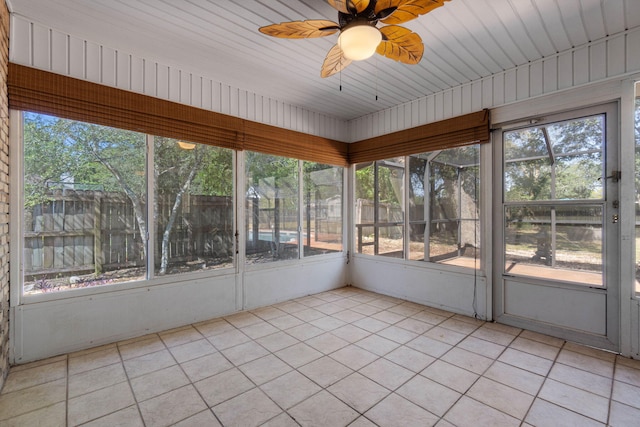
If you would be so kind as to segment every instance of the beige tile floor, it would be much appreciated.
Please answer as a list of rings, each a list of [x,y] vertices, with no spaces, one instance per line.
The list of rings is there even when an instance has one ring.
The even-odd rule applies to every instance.
[[[12,368],[0,396],[0,426],[172,426],[397,426],[635,426],[640,425],[640,362],[523,330],[483,321],[348,287],[213,320]]]

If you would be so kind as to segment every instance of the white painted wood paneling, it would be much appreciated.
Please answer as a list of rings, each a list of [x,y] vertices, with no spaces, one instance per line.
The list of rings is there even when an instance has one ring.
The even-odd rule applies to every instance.
[[[346,276],[347,266],[343,255],[334,257],[326,257],[322,260],[317,260],[306,259],[304,263],[298,263],[284,267],[273,265],[269,266],[263,265],[258,269],[253,269],[244,273],[244,305],[245,310],[269,305],[299,297],[342,287],[346,284]]]
[[[113,49],[105,47],[101,47],[101,83],[108,86],[117,87],[117,79],[116,56],[117,52]]]
[[[140,93],[144,93],[144,60],[141,58],[133,57],[132,55],[131,60],[131,73],[130,71],[131,81],[130,90],[136,92]]]
[[[13,14],[80,38],[209,78],[228,85],[342,120],[351,120],[434,94],[544,59],[637,28],[640,24],[640,8],[638,0],[455,0],[403,25],[421,37],[425,45],[423,59],[417,64],[409,66],[379,56],[351,64],[340,75],[325,79],[319,78],[319,70],[328,50],[336,43],[337,35],[311,40],[286,40],[266,36],[257,30],[261,26],[294,19],[326,19],[335,21],[339,14],[324,0],[281,0],[269,2],[262,0],[212,0],[205,2],[130,0],[122,1],[38,0],[13,0],[10,7]],[[484,95],[481,108],[492,101]]]
[[[85,79],[97,83],[101,83],[101,62],[100,45],[93,42],[85,41],[85,56],[84,58],[86,62],[85,67]]]
[[[411,127],[428,123],[485,108],[496,108],[516,102],[554,93],[591,83],[623,78],[634,73],[640,72],[640,56],[637,51],[640,44],[640,29],[634,29],[625,33],[561,53],[460,86],[462,110],[458,111],[447,98],[451,92],[447,91],[427,96],[418,101],[414,101],[384,110],[390,113],[410,114],[413,119]],[[381,135],[386,132],[378,126],[381,116],[378,112],[350,121],[350,141],[356,141]],[[427,111],[419,110],[422,101],[427,103]]]
[[[606,335],[607,320],[606,315],[606,294],[585,286],[583,290],[570,289],[560,286],[553,286],[548,284],[540,285],[529,282],[504,279],[504,314],[510,315],[536,322],[542,321],[550,324],[563,326],[578,331],[599,335]]]
[[[133,54],[55,30],[16,15],[12,15],[10,60],[16,63],[50,71],[160,98],[267,124],[339,140],[347,140],[347,121],[288,104],[279,100],[257,94],[250,94],[244,90],[218,82],[210,77],[185,69]],[[288,115],[299,111],[304,113],[293,120]],[[248,105],[254,100],[261,105]]]
[[[12,308],[14,315],[13,363],[24,363],[95,346],[164,330],[233,313],[236,307],[235,280],[232,275],[213,279],[202,279],[99,294],[17,306]]]
[[[558,55],[558,60],[557,67],[558,65],[557,76],[557,89],[565,89],[569,88],[573,86],[573,52],[569,51]]]
[[[477,313],[480,318],[485,318],[487,314],[486,307],[487,285],[486,278],[479,275],[475,277],[472,271],[468,274],[450,271],[432,266],[428,268],[424,263],[401,262],[384,260],[378,257],[355,256],[350,265],[351,285],[368,290],[469,316],[474,316],[474,287],[476,287],[476,305]]]
[[[330,256],[281,265],[262,265],[260,269],[245,272],[243,288],[239,283],[235,274],[187,280],[176,277],[176,282],[112,291],[19,305],[11,308],[13,333],[11,363],[19,364],[185,325],[231,314],[244,305],[244,309],[251,309],[344,286],[346,281],[346,264],[343,256]]]
[[[51,36],[51,49],[52,53],[51,55],[52,59],[51,66],[52,71],[59,74],[68,74],[68,63],[67,59],[69,56],[67,51],[68,47],[68,37],[67,35],[57,31],[52,31]]]
[[[130,55],[125,53],[116,51],[116,58],[117,68],[116,75],[117,79],[116,86],[121,89],[126,90],[130,90],[131,59]]]

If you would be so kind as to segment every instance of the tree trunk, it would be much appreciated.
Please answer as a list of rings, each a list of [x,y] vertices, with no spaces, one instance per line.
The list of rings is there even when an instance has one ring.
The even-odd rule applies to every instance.
[[[196,164],[190,172],[185,182],[176,196],[167,224],[163,233],[161,263],[159,273],[161,275],[165,274],[168,264],[168,254],[170,234],[175,222],[179,209],[181,205],[183,196],[189,187],[196,173],[197,167]]]

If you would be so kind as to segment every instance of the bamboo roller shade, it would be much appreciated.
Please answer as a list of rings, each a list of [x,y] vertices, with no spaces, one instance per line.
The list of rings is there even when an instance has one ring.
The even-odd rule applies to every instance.
[[[247,150],[342,166],[347,166],[347,144],[338,141],[250,121],[227,115],[73,78],[16,64],[9,63],[9,108],[34,112],[124,129],[238,150]]]
[[[247,150],[341,166],[361,162],[419,153],[489,141],[489,116],[486,110],[357,142],[351,144],[259,123],[227,115],[65,76],[10,62],[8,80],[9,104],[11,109],[29,111],[135,131],[238,150]]]
[[[479,143],[485,143],[490,141],[489,118],[489,110],[483,110],[477,112],[416,127],[349,144],[349,164],[383,159],[457,147]]]

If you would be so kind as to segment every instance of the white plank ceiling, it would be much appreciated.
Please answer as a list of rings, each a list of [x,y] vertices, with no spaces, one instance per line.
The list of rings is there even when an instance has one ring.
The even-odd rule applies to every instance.
[[[272,38],[258,32],[258,27],[290,20],[321,19],[337,20],[337,12],[325,0],[9,0],[12,13],[103,45],[199,73],[220,82],[340,119],[350,120],[476,80],[640,26],[640,0],[452,0],[430,13],[403,25],[418,33],[425,43],[425,54],[419,65],[404,65],[376,55],[369,60],[353,63],[342,72],[326,79],[320,78],[320,67],[328,50],[336,43],[337,35],[316,39],[289,40]]]

